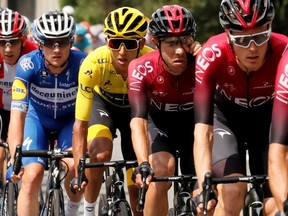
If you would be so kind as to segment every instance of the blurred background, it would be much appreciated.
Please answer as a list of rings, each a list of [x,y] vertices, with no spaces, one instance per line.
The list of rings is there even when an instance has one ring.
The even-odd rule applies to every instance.
[[[208,37],[223,31],[219,23],[218,17],[219,5],[222,0],[170,0],[169,2],[166,0],[147,0],[143,1],[137,0],[20,0],[0,0],[1,7],[7,7],[11,9],[16,10],[26,16],[32,21],[43,13],[53,9],[62,10],[63,7],[68,5],[73,7],[74,11],[73,15],[77,22],[86,22],[91,25],[98,24],[103,24],[103,20],[110,11],[123,6],[129,6],[134,7],[140,10],[148,17],[159,7],[166,4],[178,4],[187,7],[192,13],[196,21],[198,28],[196,37],[198,41],[202,42],[202,43],[206,41]],[[272,0],[276,9],[276,13],[273,25],[273,31],[288,35],[288,24],[287,20],[288,16],[288,0]]]

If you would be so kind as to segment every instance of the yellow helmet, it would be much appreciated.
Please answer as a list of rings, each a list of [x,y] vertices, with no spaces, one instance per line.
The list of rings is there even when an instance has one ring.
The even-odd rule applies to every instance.
[[[144,14],[138,10],[130,7],[121,7],[109,13],[105,20],[105,24],[104,33],[111,38],[119,37],[137,39],[145,37],[146,33],[147,33],[148,21]]]

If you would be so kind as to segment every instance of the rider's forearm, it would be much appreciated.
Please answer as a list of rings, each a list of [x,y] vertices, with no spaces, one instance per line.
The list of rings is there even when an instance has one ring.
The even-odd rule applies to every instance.
[[[288,179],[287,161],[286,156],[288,151],[288,147],[287,146],[275,143],[271,143],[269,147],[269,163],[268,165],[269,185],[271,189],[274,199],[275,197],[276,204],[279,210],[283,211],[283,202],[287,199],[288,185],[287,186]]]
[[[194,138],[194,147],[193,151],[195,164],[196,173],[198,178],[198,183],[201,190],[202,190],[202,184],[204,180],[205,173],[211,171],[212,163],[212,156],[213,134],[213,126],[210,125],[200,124],[199,123],[195,125]]]
[[[77,168],[79,163],[79,159],[82,157],[85,157],[87,149],[87,141],[88,127],[88,123],[87,121],[83,121],[76,119],[74,124],[73,127],[72,149],[73,153],[74,163],[76,168],[75,171],[76,176],[78,176],[78,170]]]
[[[148,123],[146,119],[140,118],[133,118],[130,123],[132,140],[134,151],[136,155],[138,163],[140,164],[145,161],[148,161],[149,152],[148,129]]]
[[[9,127],[8,132],[8,136],[7,140],[9,145],[9,149],[11,156],[12,161],[14,161],[14,156],[16,148],[16,146],[20,144],[22,145],[23,140],[24,128],[24,124],[26,115],[27,114],[23,112],[18,110],[11,110]]]

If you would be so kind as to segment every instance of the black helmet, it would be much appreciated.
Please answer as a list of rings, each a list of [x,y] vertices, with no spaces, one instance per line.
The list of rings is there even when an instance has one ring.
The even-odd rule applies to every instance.
[[[154,38],[159,38],[171,36],[186,36],[190,35],[195,38],[196,28],[196,24],[191,12],[185,8],[178,5],[167,5],[157,9],[157,11],[152,14],[152,16],[151,20],[149,24],[149,30]]]
[[[268,0],[222,0],[220,7],[219,17],[220,23],[223,28],[238,31],[249,28],[259,27],[264,25],[272,21],[274,17],[275,12],[273,4]]]

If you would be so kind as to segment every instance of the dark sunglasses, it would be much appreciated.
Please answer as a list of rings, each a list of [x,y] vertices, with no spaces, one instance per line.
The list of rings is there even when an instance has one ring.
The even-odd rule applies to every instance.
[[[5,47],[9,46],[11,47],[16,46],[21,43],[22,40],[19,38],[11,38],[13,39],[6,40],[0,39],[0,47]]]
[[[259,33],[247,35],[233,35],[229,32],[228,32],[230,39],[233,43],[235,45],[244,48],[248,48],[251,44],[252,40],[257,46],[260,46],[267,42],[270,38],[271,34],[271,28],[270,28],[267,30]]]
[[[71,40],[69,39],[65,39],[67,40],[45,40],[41,41],[41,44],[46,47],[52,49],[58,47],[58,48],[62,48],[66,47],[71,44]]]
[[[125,48],[128,52],[129,51],[135,50],[139,48],[139,44],[141,40],[133,39],[127,39],[115,38],[111,38],[109,39],[108,40],[108,47],[112,49],[113,50],[119,50],[123,44]]]
[[[193,43],[194,42],[193,37],[189,36],[177,36],[179,37],[173,36],[175,37],[167,37],[162,40],[166,42],[164,43],[166,43],[170,46],[178,45],[180,44],[184,46],[191,46]]]

